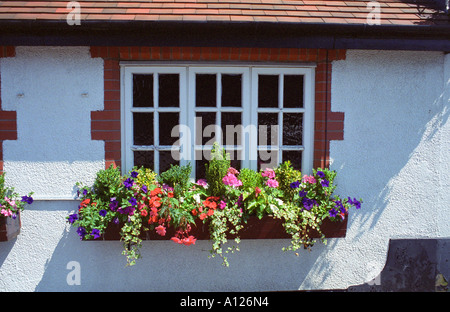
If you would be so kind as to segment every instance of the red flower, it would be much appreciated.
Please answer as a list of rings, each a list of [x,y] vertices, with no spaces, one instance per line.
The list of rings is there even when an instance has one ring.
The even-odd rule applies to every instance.
[[[214,210],[213,209],[209,209],[207,213],[208,216],[212,216],[214,214]]]
[[[162,193],[161,188],[154,188],[156,189],[152,190],[150,194],[152,197],[157,196],[157,195]]]
[[[174,193],[172,192],[168,192],[168,196],[169,198],[173,198],[174,197]]]
[[[200,214],[199,218],[201,219],[199,220],[204,220],[207,216],[207,214],[206,213],[202,213],[203,214]]]
[[[188,246],[192,244],[195,244],[196,240],[194,236],[192,236],[192,235],[188,237],[183,239],[182,242],[184,245]]]
[[[192,212],[192,215],[196,216],[198,213],[196,209],[194,209],[196,208],[192,209],[191,214]]]
[[[165,236],[166,232],[166,228],[164,226],[160,225],[159,226],[155,228],[155,229],[158,235],[159,234],[161,236]]]
[[[182,241],[177,237],[173,237],[170,239],[176,243],[181,244],[182,244]]]

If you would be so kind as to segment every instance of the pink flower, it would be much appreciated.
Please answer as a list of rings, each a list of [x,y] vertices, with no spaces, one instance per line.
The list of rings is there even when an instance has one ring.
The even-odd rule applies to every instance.
[[[5,216],[7,217],[12,215],[12,211],[9,209],[2,209],[0,213]]]
[[[273,169],[267,168],[261,175],[264,177],[268,177],[270,179],[274,179],[275,177],[275,171]]]
[[[199,186],[207,187],[208,185],[206,180],[204,179],[199,179],[196,184],[201,185]]]
[[[307,182],[313,184],[317,183],[316,182],[316,181],[313,175],[309,176],[305,175],[303,178],[303,182]]]
[[[182,244],[182,241],[177,237],[173,237],[170,239],[176,243],[181,244]]]
[[[262,191],[259,187],[255,187],[255,197],[259,197],[258,196]]]
[[[160,225],[159,226],[155,228],[155,229],[158,235],[159,234],[161,236],[165,236],[166,232],[166,228],[164,226]]]
[[[221,202],[219,204],[219,208],[223,210],[226,206],[226,201],[225,203],[222,199]]]
[[[229,167],[228,171],[227,173],[235,175],[239,174],[239,171],[232,167]]]
[[[270,187],[274,188],[278,187],[278,183],[277,180],[273,179],[270,179],[266,181],[266,185]]]
[[[228,185],[234,187],[242,186],[242,181],[237,179],[236,176],[230,173],[227,173],[227,174],[222,180],[225,185]]]

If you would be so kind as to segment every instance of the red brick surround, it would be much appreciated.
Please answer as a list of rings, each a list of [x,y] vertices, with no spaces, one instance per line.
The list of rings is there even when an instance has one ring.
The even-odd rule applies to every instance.
[[[16,111],[3,111],[1,104],[1,74],[0,77],[0,173],[3,173],[3,140],[17,140],[17,130]],[[0,58],[7,57],[15,57],[15,47],[9,46],[0,46]]]
[[[330,159],[329,154],[330,140],[343,140],[344,118],[344,112],[332,112],[330,108],[331,92],[331,79],[332,61],[345,59],[346,50],[305,49],[287,48],[250,48],[208,47],[203,48],[197,47],[96,47],[91,47],[91,57],[102,57],[104,61],[104,110],[91,112],[91,126],[92,140],[105,140],[105,154],[106,168],[110,165],[121,166],[120,101],[120,73],[119,60],[190,61],[218,61],[267,62],[317,62],[315,82],[315,98],[314,167],[328,167]]]

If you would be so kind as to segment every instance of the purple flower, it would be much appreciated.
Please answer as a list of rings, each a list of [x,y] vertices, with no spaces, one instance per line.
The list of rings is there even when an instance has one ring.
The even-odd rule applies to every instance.
[[[329,213],[330,217],[336,217],[336,216],[338,212],[333,208],[329,210]]]
[[[118,206],[118,202],[115,197],[114,197],[110,199],[110,203],[109,206],[112,211],[115,211],[116,210]]]
[[[27,204],[32,204],[33,202],[33,198],[30,196],[31,197],[27,196],[22,196],[22,197],[21,201],[24,202],[29,203]]]
[[[356,209],[360,209],[361,207],[361,202],[359,201],[355,198],[353,198],[353,201],[349,196],[348,198],[348,202],[352,205],[354,205]]]
[[[299,196],[301,197],[305,197],[307,195],[307,191],[304,190],[300,190],[302,191],[299,191]]]
[[[78,215],[76,214],[72,214],[70,215],[69,216],[68,221],[71,225],[72,224],[77,220],[78,220]]]
[[[324,180],[321,181],[322,188],[323,187],[328,187],[329,185],[329,181],[324,179]]]
[[[340,200],[336,200],[335,203],[335,207],[339,209],[341,212],[346,213],[346,209],[345,208]]]
[[[132,178],[136,178],[138,176],[138,172],[134,171],[132,171],[130,175],[131,175]]]
[[[141,188],[141,190],[145,193],[147,193],[148,189],[146,185],[143,185]]]
[[[119,219],[120,218],[116,217],[113,219],[113,221],[115,224],[119,224]]]
[[[83,195],[86,196],[88,192],[85,188],[83,191]]]
[[[103,217],[105,217],[107,213],[107,211],[103,209],[99,211],[99,215]]]
[[[304,199],[303,197],[302,203],[304,207],[306,210],[310,210],[315,205],[317,205],[317,203],[314,199],[310,199],[305,197]]]
[[[123,183],[125,187],[129,189],[133,186],[134,180],[130,178],[126,179]]]
[[[80,237],[81,240],[84,239],[84,238],[87,233],[85,229],[86,228],[84,228],[80,226],[79,228],[78,226],[77,233]]]
[[[137,200],[133,197],[132,197],[128,200],[129,202],[132,206],[136,206],[137,204]]]
[[[320,171],[317,171],[316,175],[321,178],[324,178],[325,176],[324,172]]]
[[[127,206],[129,207],[122,208],[122,207],[118,209],[118,212],[122,214],[127,214],[132,215],[134,214],[135,208],[131,206]]]
[[[98,229],[93,229],[91,233],[92,236],[93,234],[94,238],[95,239],[96,239],[100,237],[101,237],[100,232]]]
[[[206,187],[208,186],[207,181],[204,179],[200,179],[195,183],[201,186]]]
[[[299,188],[300,184],[300,181],[295,181],[297,182],[293,182],[290,184],[290,188],[294,189]]]
[[[223,210],[226,206],[226,202],[222,200],[221,201],[219,204],[219,208]]]

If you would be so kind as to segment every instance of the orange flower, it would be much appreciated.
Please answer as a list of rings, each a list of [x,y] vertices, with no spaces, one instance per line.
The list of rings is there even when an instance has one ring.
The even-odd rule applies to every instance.
[[[168,192],[168,196],[169,198],[173,198],[174,197],[174,193],[172,192]]]
[[[152,190],[150,194],[152,197],[157,196],[157,195],[162,193],[161,188],[154,188],[156,189]]]
[[[213,209],[209,209],[207,213],[208,216],[212,216],[214,214],[214,210]]]
[[[183,243],[182,242],[178,237],[172,237],[171,240],[179,244]]]
[[[199,218],[201,219],[199,220],[204,220],[207,216],[207,214],[206,213],[202,213],[203,214],[200,214]]]
[[[192,212],[192,215],[196,216],[198,213],[196,209],[194,209],[196,208],[192,209],[191,214]]]

